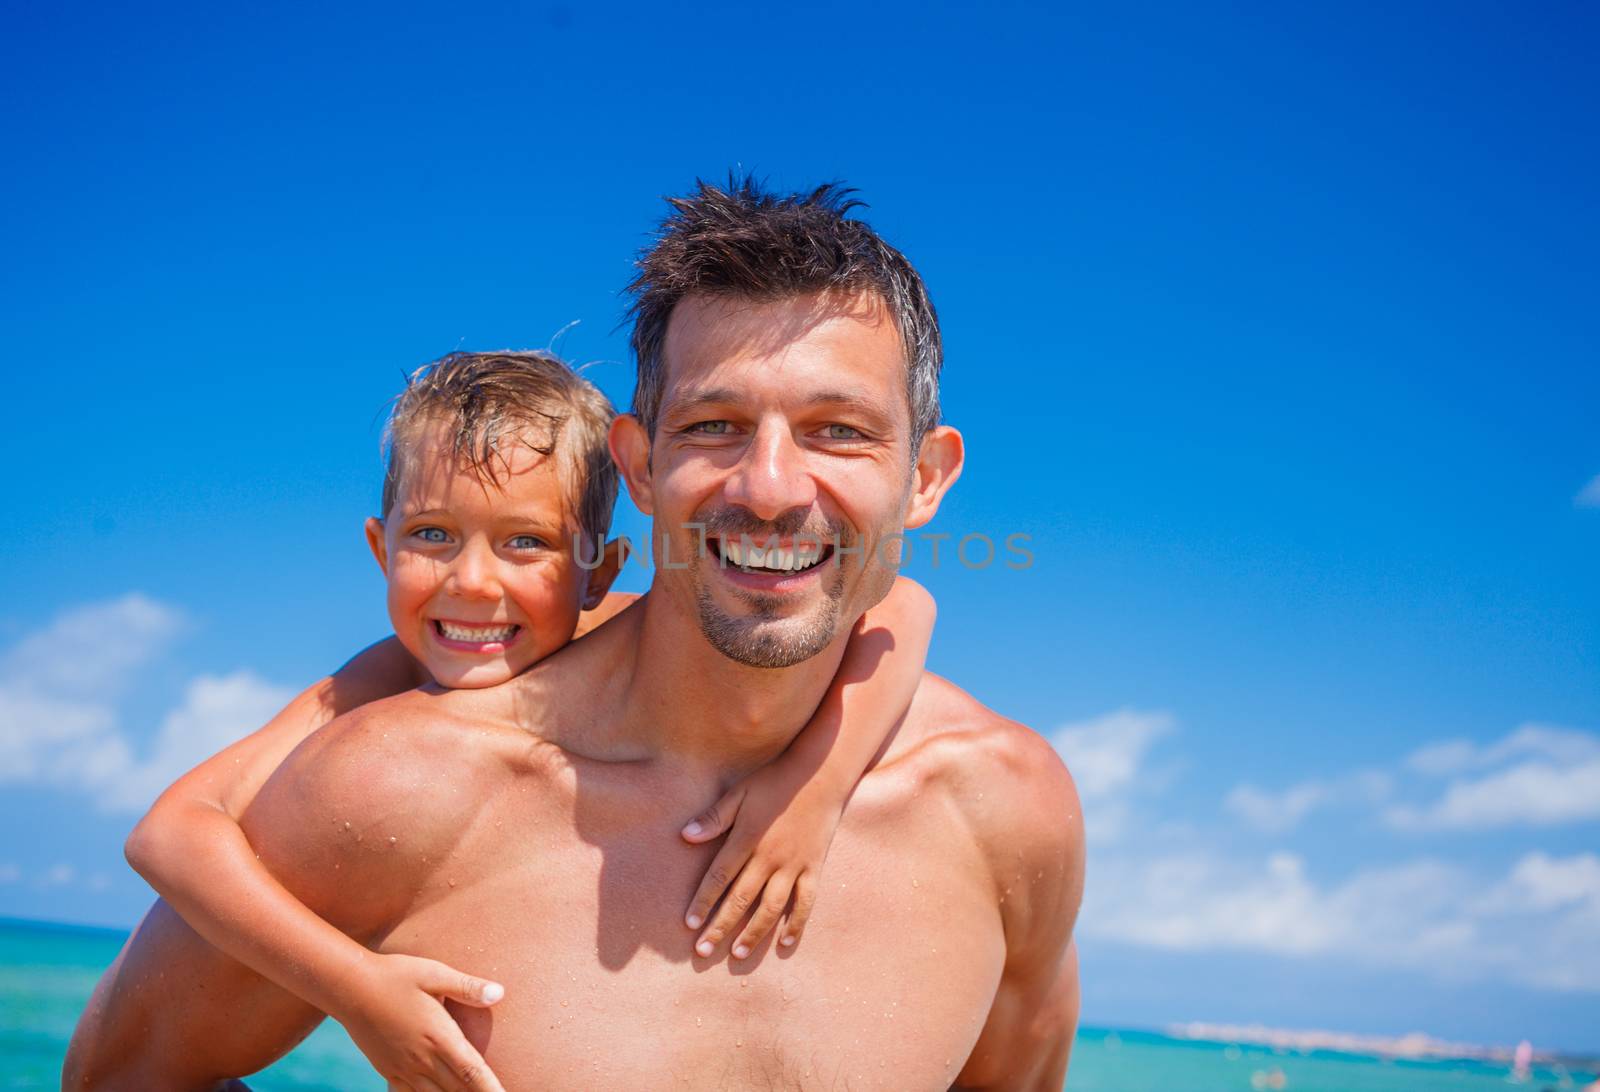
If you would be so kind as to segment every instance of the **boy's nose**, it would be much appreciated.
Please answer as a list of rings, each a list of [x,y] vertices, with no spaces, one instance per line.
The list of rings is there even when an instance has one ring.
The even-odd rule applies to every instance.
[[[446,583],[446,591],[461,598],[500,598],[501,589],[492,549],[485,544],[468,542],[459,553],[451,567]]]
[[[723,487],[728,500],[748,509],[760,519],[775,520],[783,513],[799,508],[809,508],[817,498],[816,484],[809,471],[804,451],[799,448],[786,424],[762,423]]]

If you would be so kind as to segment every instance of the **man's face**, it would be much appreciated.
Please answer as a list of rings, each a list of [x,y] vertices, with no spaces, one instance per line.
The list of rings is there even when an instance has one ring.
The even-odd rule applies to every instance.
[[[751,666],[784,668],[817,654],[887,592],[894,580],[897,542],[884,540],[903,529],[919,476],[911,441],[902,341],[889,314],[876,298],[812,296],[769,302],[691,296],[675,307],[665,341],[666,382],[647,467],[627,467],[635,497],[654,517],[655,585],[696,616],[709,642],[732,659]]]

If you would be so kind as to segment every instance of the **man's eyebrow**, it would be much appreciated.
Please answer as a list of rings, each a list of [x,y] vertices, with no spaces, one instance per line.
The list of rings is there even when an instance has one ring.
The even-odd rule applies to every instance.
[[[845,389],[825,389],[808,394],[802,401],[804,406],[839,405],[854,406],[880,417],[887,418],[892,417],[890,410],[879,400],[863,392]],[[740,393],[731,388],[718,387],[686,392],[671,399],[663,409],[664,413],[688,412],[703,406],[736,404],[740,399]]]
[[[663,408],[663,412],[681,412],[712,404],[728,404],[738,401],[739,395],[734,389],[725,387],[718,387],[691,391],[672,397]]]

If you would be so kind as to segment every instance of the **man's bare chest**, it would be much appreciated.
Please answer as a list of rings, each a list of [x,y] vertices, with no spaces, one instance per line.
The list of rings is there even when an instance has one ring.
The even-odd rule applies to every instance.
[[[505,984],[508,995],[489,1013],[461,1012],[461,1020],[507,1088],[945,1088],[954,1079],[983,1026],[1000,974],[1005,946],[992,896],[933,830],[912,823],[850,822],[848,815],[830,852],[813,921],[796,951],[764,944],[746,961],[695,958],[680,916],[713,850],[687,847],[676,836],[676,823],[590,824],[566,823],[462,846],[462,861],[384,946],[431,957]]]

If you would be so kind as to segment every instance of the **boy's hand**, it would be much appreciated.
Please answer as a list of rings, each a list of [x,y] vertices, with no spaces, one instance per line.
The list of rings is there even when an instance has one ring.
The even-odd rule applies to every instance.
[[[696,954],[708,957],[753,907],[752,917],[731,947],[732,958],[745,959],[775,927],[793,894],[795,904],[784,925],[778,944],[786,948],[796,944],[812,911],[819,874],[851,788],[817,776],[815,766],[786,755],[749,775],[685,827],[681,835],[692,844],[706,843],[733,828],[702,879],[685,916],[685,925],[694,930],[712,918],[695,944]],[[714,917],[710,911],[722,899]]]
[[[403,1092],[504,1092],[503,1087],[442,1004],[447,999],[482,1008],[502,999],[503,986],[465,974],[434,960],[397,954],[375,954],[363,964],[350,1000],[332,1014],[346,1029],[358,1047],[392,1090]]]

